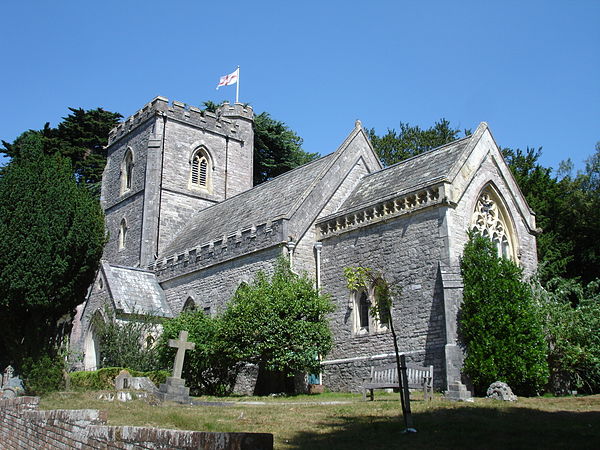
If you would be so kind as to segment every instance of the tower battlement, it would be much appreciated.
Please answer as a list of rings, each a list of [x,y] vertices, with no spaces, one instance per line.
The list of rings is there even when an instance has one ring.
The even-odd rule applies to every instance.
[[[204,111],[197,107],[177,101],[169,101],[166,97],[157,96],[132,115],[116,126],[109,132],[108,145],[112,144],[148,119],[157,115],[165,115],[170,118],[182,121],[198,127],[219,130],[229,137],[241,139],[239,135],[239,126],[235,121],[240,119],[252,122],[254,114],[251,106],[238,103],[232,105],[227,102],[220,106],[215,113]]]

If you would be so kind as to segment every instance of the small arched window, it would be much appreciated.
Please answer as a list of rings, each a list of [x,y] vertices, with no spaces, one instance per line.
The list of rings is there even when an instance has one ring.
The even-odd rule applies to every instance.
[[[379,311],[379,314],[374,314],[373,308],[377,307],[374,300],[375,292],[374,287],[366,289],[362,289],[353,293],[354,300],[351,305],[353,312],[353,329],[355,335],[360,335],[375,334],[387,331],[389,322],[391,317],[391,311]]]
[[[211,167],[210,158],[206,150],[200,147],[192,156],[191,161],[190,184],[192,188],[210,189],[210,169]]]
[[[183,312],[191,312],[196,311],[197,308],[195,303],[192,297],[188,297],[183,307]]]
[[[122,219],[119,229],[119,234],[118,245],[120,251],[126,247],[127,235],[128,227],[127,229],[127,224],[125,219]]]
[[[129,147],[123,161],[121,169],[121,194],[131,190],[132,186],[133,170],[134,164],[133,151]]]

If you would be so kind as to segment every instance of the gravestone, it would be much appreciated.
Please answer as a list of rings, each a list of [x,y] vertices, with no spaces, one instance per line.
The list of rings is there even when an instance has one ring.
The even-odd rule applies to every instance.
[[[463,383],[459,382],[455,382],[448,385],[448,389],[445,393],[445,398],[452,401],[458,401],[473,402],[473,399],[471,393]]]
[[[162,401],[171,401],[181,403],[191,403],[191,399],[189,395],[189,387],[185,387],[185,380],[181,378],[185,353],[185,351],[194,349],[195,344],[187,341],[188,331],[180,331],[179,340],[170,339],[168,343],[170,347],[177,348],[177,353],[175,359],[172,377],[168,377],[165,383],[161,384],[156,396]]]
[[[122,370],[119,374],[115,379],[115,388],[117,391],[126,390],[135,390],[146,391],[152,393],[156,393],[158,389],[156,387],[152,381],[147,377],[134,377],[126,370]]]
[[[0,397],[7,398],[14,398],[18,395],[24,393],[24,388],[22,380],[19,376],[14,376],[14,371],[13,367],[9,365],[4,371],[0,380]]]

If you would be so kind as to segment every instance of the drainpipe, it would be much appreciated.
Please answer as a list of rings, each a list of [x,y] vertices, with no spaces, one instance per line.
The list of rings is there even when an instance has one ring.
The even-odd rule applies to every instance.
[[[314,245],[316,260],[315,264],[316,266],[316,286],[317,292],[319,292],[321,287],[321,258],[322,242],[315,242]]]

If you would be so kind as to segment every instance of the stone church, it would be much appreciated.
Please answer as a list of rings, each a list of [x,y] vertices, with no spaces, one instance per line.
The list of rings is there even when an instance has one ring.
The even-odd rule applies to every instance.
[[[486,123],[481,123],[471,135],[384,169],[359,121],[336,151],[253,188],[253,110],[250,106],[223,104],[215,114],[158,96],[110,132],[101,196],[109,238],[97,277],[75,319],[70,345],[84,353],[83,368],[90,370],[97,366],[97,347],[92,318],[108,305],[120,320],[131,320],[141,312],[169,318],[193,307],[211,315],[219,313],[241,283],[251,281],[257,271],[271,271],[279,254],[287,256],[295,272],[306,272],[322,292],[330,294],[336,308],[329,318],[335,342],[331,353],[323,356],[320,382],[333,391],[356,391],[372,366],[394,362],[392,334],[369,315],[373,292],[349,292],[342,270],[349,266],[365,266],[383,272],[388,280],[403,290],[391,310],[399,336],[399,347],[413,363],[433,365],[435,388],[444,389],[461,381],[462,352],[457,340],[457,314],[463,291],[458,262],[470,229],[476,228],[495,242],[500,254],[517,262],[529,275],[537,268],[535,217],[514,180]]]

